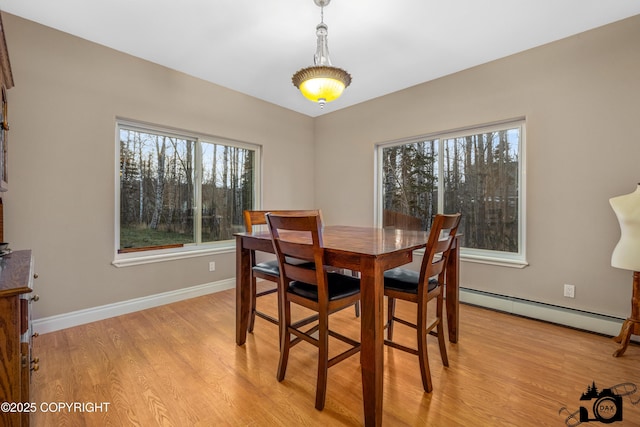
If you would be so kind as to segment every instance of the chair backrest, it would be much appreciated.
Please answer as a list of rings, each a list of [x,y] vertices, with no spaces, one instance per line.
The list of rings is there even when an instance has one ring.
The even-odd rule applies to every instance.
[[[279,263],[281,277],[285,286],[291,281],[300,281],[317,286],[319,299],[328,298],[326,294],[326,270],[324,266],[324,252],[322,236],[322,220],[319,213],[308,215],[280,215],[269,212],[266,216],[268,225],[273,239],[274,247]],[[315,270],[301,265],[300,260],[315,263]]]
[[[250,233],[253,232],[253,225],[266,225],[267,223],[265,215],[268,213],[272,213],[276,215],[321,215],[321,210],[244,210],[244,219],[246,231]]]
[[[431,228],[420,272],[420,280],[418,293],[424,285],[425,292],[428,288],[428,280],[436,275],[441,285],[444,282],[445,268],[456,232],[460,222],[461,214],[438,214],[434,219]]]

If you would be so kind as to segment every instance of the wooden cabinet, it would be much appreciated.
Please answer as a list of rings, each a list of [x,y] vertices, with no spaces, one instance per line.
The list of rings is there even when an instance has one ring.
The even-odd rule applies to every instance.
[[[30,403],[30,392],[31,372],[38,369],[37,358],[32,357],[32,344],[33,334],[31,324],[31,304],[39,298],[33,294],[33,283],[34,275],[32,254],[30,250],[13,252],[0,258],[0,402],[3,406],[0,411],[0,426],[28,426],[33,405],[24,405]]]

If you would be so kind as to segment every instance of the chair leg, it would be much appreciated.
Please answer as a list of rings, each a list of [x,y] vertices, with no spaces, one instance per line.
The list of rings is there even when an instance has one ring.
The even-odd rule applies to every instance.
[[[323,410],[325,404],[328,370],[328,315],[326,310],[321,310],[319,321],[318,353],[318,365],[317,378],[316,397],[315,408],[318,410]]]
[[[437,331],[437,335],[440,351],[442,362],[444,366],[449,366],[447,352],[446,347],[446,343],[444,327],[443,308],[443,297],[441,293],[437,298],[437,302],[436,313],[438,320]]]
[[[256,278],[251,274],[250,284],[251,302],[250,311],[250,315],[248,327],[248,332],[253,333],[255,323],[256,313],[256,299],[257,287]]]
[[[291,317],[290,302],[287,300],[281,303],[283,313],[280,313],[280,322],[279,326],[280,334],[280,354],[277,375],[277,380],[280,382],[284,380],[287,367],[291,340],[291,335],[288,330],[291,323]]]
[[[356,317],[360,317],[360,301],[357,301],[354,306],[355,314]],[[359,272],[355,271],[352,270],[351,273],[352,277],[360,277],[360,276]]]
[[[426,302],[419,302],[417,309],[418,313],[417,326],[417,332],[418,354],[422,380],[424,389],[427,393],[431,392],[433,388],[430,371],[427,348],[427,338],[428,334],[427,330],[427,323]]]
[[[388,319],[387,326],[387,339],[392,342],[393,336],[393,330],[395,310],[395,298],[388,297],[388,306],[387,315]]]

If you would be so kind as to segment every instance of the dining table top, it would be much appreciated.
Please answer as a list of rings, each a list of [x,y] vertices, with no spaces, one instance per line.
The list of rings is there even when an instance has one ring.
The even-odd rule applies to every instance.
[[[377,256],[410,249],[419,249],[425,247],[428,237],[428,231],[403,230],[390,228],[368,227],[341,225],[323,226],[322,232],[323,246],[326,250],[350,252],[364,255]],[[282,238],[293,241],[306,241],[310,238],[307,233],[289,231],[280,233]],[[271,240],[271,236],[268,230],[262,230],[249,233],[236,233],[235,236],[249,236],[259,239]]]

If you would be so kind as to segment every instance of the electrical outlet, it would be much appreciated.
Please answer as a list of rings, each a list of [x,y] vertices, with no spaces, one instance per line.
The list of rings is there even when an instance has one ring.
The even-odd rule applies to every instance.
[[[215,262],[211,261],[213,262],[209,262],[209,271],[211,272],[215,271]]]
[[[573,298],[575,298],[575,286],[570,284],[564,284],[564,297]]]

